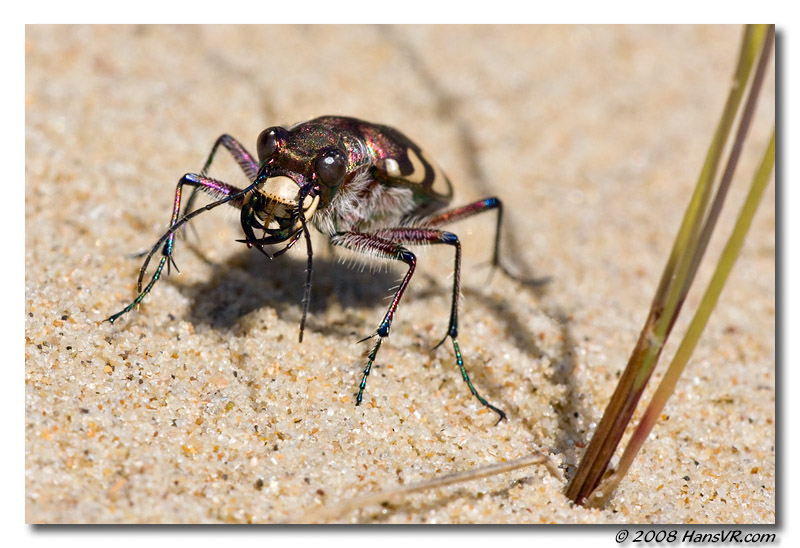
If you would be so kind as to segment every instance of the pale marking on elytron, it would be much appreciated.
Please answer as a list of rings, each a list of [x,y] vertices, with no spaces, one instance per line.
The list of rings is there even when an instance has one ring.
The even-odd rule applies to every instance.
[[[384,161],[384,169],[387,174],[392,177],[397,178],[402,178],[402,175],[400,171],[399,163],[395,159],[391,158],[386,158]]]
[[[407,156],[412,165],[413,171],[403,178],[410,183],[420,184],[426,179],[427,173],[424,160],[412,149],[408,147],[407,152]]]
[[[433,173],[430,190],[437,195],[448,198],[452,197],[452,187],[447,178],[437,165],[426,158],[422,152],[418,153],[412,149],[408,148],[407,154],[413,168],[412,173],[404,177],[409,183],[420,184],[426,180],[427,174],[425,167],[426,163],[429,165]]]

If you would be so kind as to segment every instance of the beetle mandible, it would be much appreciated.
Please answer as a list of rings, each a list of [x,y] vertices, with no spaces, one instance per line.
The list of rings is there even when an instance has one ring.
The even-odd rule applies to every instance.
[[[283,254],[304,235],[307,249],[307,267],[299,339],[302,343],[311,289],[312,251],[309,229],[310,224],[330,239],[331,244],[373,257],[401,261],[408,269],[375,333],[362,340],[376,339],[368,354],[355,405],[361,403],[367,380],[383,340],[388,336],[399,303],[416,268],[416,257],[405,245],[445,244],[453,247],[455,254],[454,276],[449,323],[446,334],[437,347],[450,337],[460,372],[470,391],[481,403],[504,419],[506,415],[477,392],[468,375],[458,343],[458,302],[460,291],[461,245],[457,236],[440,227],[485,211],[497,210],[497,218],[492,266],[498,268],[502,204],[496,197],[491,197],[463,206],[445,210],[453,195],[451,182],[425,155],[419,146],[394,128],[348,117],[324,116],[287,128],[278,126],[265,129],[257,139],[258,161],[233,137],[225,135],[218,137],[200,174],[188,173],[177,184],[169,228],[147,254],[138,276],[138,295],[129,305],[107,319],[111,323],[137,306],[151,290],[166,266],[168,274],[173,263],[175,232],[199,214],[225,204],[238,208],[245,239],[238,240],[272,258]],[[225,147],[252,183],[243,189],[206,176],[219,146]],[[196,210],[190,209],[198,190],[207,193],[217,200]],[[141,287],[149,262],[161,249],[161,257],[147,286]],[[181,197],[185,186],[194,188],[182,212]],[[269,253],[264,246],[283,245],[277,252]]]

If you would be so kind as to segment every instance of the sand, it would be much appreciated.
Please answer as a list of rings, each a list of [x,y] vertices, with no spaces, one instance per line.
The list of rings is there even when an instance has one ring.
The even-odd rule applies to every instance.
[[[607,506],[598,510],[573,506],[562,494],[633,347],[724,102],[741,35],[740,27],[136,27],[26,27],[25,342],[26,520],[30,523],[259,523],[296,521],[309,511],[382,489],[543,452],[561,475],[537,465],[346,512],[333,519],[351,523],[775,523],[775,195],[771,183],[740,258],[687,371],[635,464]],[[140,307],[112,325],[101,321],[133,300],[141,259],[131,256],[152,246],[168,222],[175,184],[184,172],[198,172],[217,136],[228,132],[254,151],[256,135],[267,126],[299,122],[324,114],[348,115],[396,127],[418,142],[454,181],[456,205],[496,194],[507,204],[501,252],[508,267],[528,278],[550,278],[535,290],[497,273],[487,283],[495,217],[488,213],[452,226],[464,245],[463,295],[459,343],[476,388],[509,416],[502,424],[472,397],[460,377],[449,342],[432,351],[447,329],[452,269],[451,249],[419,249],[419,266],[368,382],[362,406],[353,405],[369,346],[357,341],[375,331],[403,269],[364,267],[314,234],[314,286],[304,341],[297,343],[306,255],[303,245],[272,261],[234,241],[242,237],[236,209],[221,208],[201,216],[175,250],[179,273],[163,278]],[[707,258],[716,259],[774,122],[774,73],[771,69],[729,204]],[[706,264],[664,355],[670,357],[710,274]],[[215,176],[242,187],[246,179],[223,153]]]

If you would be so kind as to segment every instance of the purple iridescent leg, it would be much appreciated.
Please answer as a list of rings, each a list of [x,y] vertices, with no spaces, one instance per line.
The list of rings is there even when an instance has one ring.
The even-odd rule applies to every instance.
[[[223,134],[216,141],[199,175],[206,178],[219,146],[223,146],[228,151],[250,181],[254,180],[258,171],[258,163],[239,141],[227,134]],[[184,213],[190,212],[200,188],[196,186],[186,203]]]
[[[492,267],[500,266],[499,257],[499,252],[502,218],[503,210],[502,203],[497,197],[489,197],[473,203],[437,214],[423,220],[424,225],[430,227],[437,227],[452,223],[490,210],[497,210],[497,216],[494,247],[492,259]]]
[[[148,254],[140,270],[137,285],[139,294],[127,307],[106,319],[111,323],[137,306],[150,291],[160,277],[165,265],[174,264],[172,255],[176,230],[196,215],[225,203],[241,208],[245,194],[255,187],[256,182],[243,190],[223,182],[191,173],[183,176],[177,185],[169,229],[158,241]],[[181,208],[181,197],[184,185],[189,185],[204,191],[219,199],[202,208],[179,217]],[[160,247],[162,251],[162,256],[150,281],[143,289],[142,282],[150,261]]]
[[[384,338],[388,336],[395,311],[415,269],[416,263],[415,255],[398,243],[387,240],[371,234],[351,232],[345,232],[334,235],[331,239],[331,244],[363,253],[383,258],[399,260],[408,265],[408,270],[393,298],[388,310],[373,336],[377,336],[376,342],[368,356],[368,363],[364,371],[356,401],[356,405],[360,405],[367,380],[378,351]],[[370,338],[366,337],[362,342]]]
[[[526,279],[510,271],[500,260],[499,256],[503,208],[502,203],[497,197],[491,197],[425,218],[421,223],[427,227],[437,227],[452,223],[491,210],[497,210],[497,216],[493,252],[491,261],[492,273],[496,267],[508,277],[520,283],[533,287],[537,287],[548,282],[550,278]]]
[[[359,388],[356,405],[360,404],[369,374],[383,339],[388,335],[396,309],[415,269],[416,257],[401,244],[447,244],[455,247],[454,283],[449,328],[445,338],[450,337],[453,343],[458,367],[471,392],[482,404],[500,415],[500,420],[507,417],[503,411],[487,402],[474,388],[464,365],[462,356],[457,342],[458,330],[457,324],[458,310],[458,298],[460,291],[460,270],[461,248],[458,238],[452,233],[424,228],[394,228],[381,230],[371,234],[346,233],[337,235],[332,241],[336,245],[359,251],[402,261],[409,265],[409,269],[402,281],[383,320],[374,334],[379,337],[368,356],[368,361]]]

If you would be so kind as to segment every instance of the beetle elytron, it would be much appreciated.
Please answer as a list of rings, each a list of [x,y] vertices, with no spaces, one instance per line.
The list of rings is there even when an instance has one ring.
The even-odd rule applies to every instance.
[[[484,405],[505,419],[505,413],[488,402],[474,388],[464,365],[458,342],[458,302],[460,287],[461,244],[455,234],[441,230],[442,226],[488,210],[498,211],[492,265],[499,266],[498,255],[502,206],[498,198],[487,198],[465,206],[441,211],[452,199],[452,187],[446,176],[433,165],[415,143],[393,128],[346,117],[324,116],[289,128],[271,127],[260,133],[257,142],[258,161],[233,137],[223,134],[216,142],[201,172],[185,174],[177,184],[169,228],[150,250],[139,272],[137,297],[124,309],[108,318],[111,323],[139,304],[159,279],[164,267],[174,265],[173,253],[175,233],[196,215],[227,203],[241,210],[241,224],[245,237],[240,241],[272,258],[285,252],[305,235],[308,264],[299,339],[302,343],[311,287],[312,257],[309,224],[330,238],[331,243],[369,256],[403,262],[408,269],[376,331],[364,340],[375,338],[359,388],[356,405],[361,403],[368,376],[384,338],[388,336],[397,307],[416,267],[416,256],[404,245],[443,244],[453,246],[455,253],[454,279],[449,324],[443,343],[449,336],[453,344],[457,365],[472,394]],[[241,189],[206,176],[219,146],[227,149],[252,183]],[[204,191],[217,200],[192,212],[191,205],[197,191]],[[150,259],[160,251],[160,260],[149,282],[143,289],[142,284]],[[181,198],[185,185],[195,187],[182,214]],[[269,253],[264,246],[283,244],[277,252]]]

